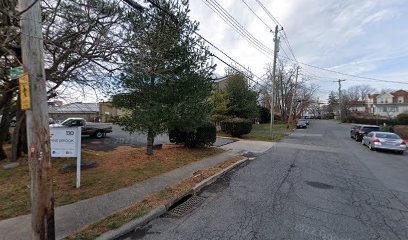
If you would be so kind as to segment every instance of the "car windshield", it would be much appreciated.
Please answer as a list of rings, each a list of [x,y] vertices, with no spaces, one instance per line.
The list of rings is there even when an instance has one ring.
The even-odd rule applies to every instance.
[[[398,135],[394,134],[381,133],[377,133],[376,136],[376,137],[380,138],[393,139],[400,139],[400,137]]]
[[[376,131],[380,130],[379,127],[363,127],[362,130],[367,132]]]
[[[65,120],[60,124],[66,126],[71,126],[71,125],[73,121],[73,119],[67,119]]]

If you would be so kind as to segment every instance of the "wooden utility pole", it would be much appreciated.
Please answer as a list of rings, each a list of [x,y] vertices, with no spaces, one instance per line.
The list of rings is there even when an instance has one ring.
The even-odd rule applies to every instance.
[[[274,125],[274,89],[275,85],[276,71],[277,57],[279,50],[279,40],[278,35],[279,31],[278,29],[278,25],[276,25],[275,30],[274,43],[275,41],[274,51],[274,55],[273,70],[271,82],[272,86],[271,95],[271,110],[270,131],[270,136],[272,136],[272,129]]]
[[[338,90],[339,94],[339,107],[340,121],[343,122],[343,112],[342,114],[343,110],[342,98],[341,83],[342,82],[347,80],[341,79],[338,80],[333,82],[338,82],[339,86]]]
[[[296,75],[294,89],[292,94],[291,103],[289,118],[289,123],[292,123],[294,119],[294,115],[293,117],[294,111],[294,105],[295,97],[297,89],[297,85],[299,72],[300,67],[298,65],[296,68]]]
[[[40,1],[36,0],[20,0],[19,10],[23,12],[21,16],[21,41],[22,57],[25,71],[28,76],[31,101],[31,109],[26,111],[28,150],[28,159],[31,181],[31,220],[32,224],[31,239],[36,240],[44,240],[55,239],[54,206],[54,202],[52,186],[52,174],[51,163],[50,140],[46,86],[43,58],[43,46]]]

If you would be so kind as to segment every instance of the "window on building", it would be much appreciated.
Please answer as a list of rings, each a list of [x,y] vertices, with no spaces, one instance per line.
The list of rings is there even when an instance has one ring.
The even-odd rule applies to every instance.
[[[403,103],[404,101],[404,97],[403,96],[399,96],[398,99],[398,103]]]

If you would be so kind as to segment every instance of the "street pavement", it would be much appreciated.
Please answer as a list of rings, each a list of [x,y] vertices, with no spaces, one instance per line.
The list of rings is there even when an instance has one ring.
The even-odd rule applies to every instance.
[[[166,215],[152,221],[142,228],[123,237],[120,239],[328,239],[332,240],[361,239],[382,239],[386,240],[401,239],[408,239],[408,152],[403,156],[392,153],[371,151],[349,138],[349,126],[325,120],[312,120],[308,129],[298,130],[249,163],[234,170],[202,192],[200,196],[205,198],[204,202],[186,215],[180,218],[170,217]]]

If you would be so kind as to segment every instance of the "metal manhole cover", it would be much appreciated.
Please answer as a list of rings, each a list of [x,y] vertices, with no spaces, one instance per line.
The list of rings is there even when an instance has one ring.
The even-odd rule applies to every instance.
[[[181,217],[188,213],[204,201],[205,199],[204,197],[193,195],[184,202],[168,211],[168,215],[176,217]]]
[[[311,181],[306,181],[304,182],[310,186],[317,188],[324,189],[331,189],[334,187],[331,185],[319,182]]]

